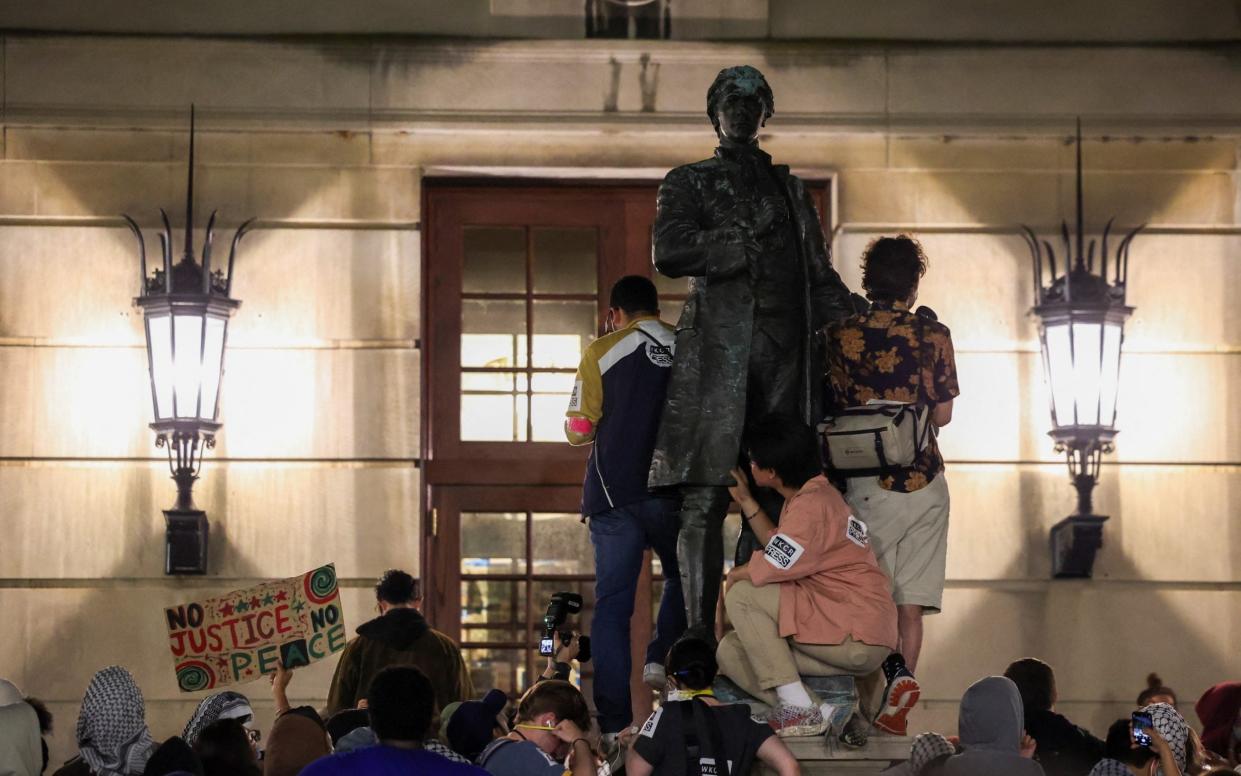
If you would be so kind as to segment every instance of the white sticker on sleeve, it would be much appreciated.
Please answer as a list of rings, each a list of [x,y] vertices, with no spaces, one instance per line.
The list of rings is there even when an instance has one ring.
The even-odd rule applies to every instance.
[[[776,533],[769,541],[764,552],[765,559],[778,569],[789,570],[804,553],[804,547],[783,533]]]
[[[639,734],[649,738],[653,738],[664,708],[660,707],[650,716],[644,724]]]
[[[869,547],[868,528],[866,524],[858,519],[854,516],[850,515],[847,522],[846,531],[846,537],[855,544],[861,547]]]
[[[572,390],[568,406],[567,411],[580,411],[581,407],[582,381],[576,381]]]

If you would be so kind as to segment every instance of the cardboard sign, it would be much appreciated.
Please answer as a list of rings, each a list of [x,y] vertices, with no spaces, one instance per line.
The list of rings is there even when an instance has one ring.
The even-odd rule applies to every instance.
[[[334,566],[329,564],[300,575],[165,610],[170,650],[173,655],[178,686],[187,693],[247,682],[274,671],[282,662],[288,669],[303,666],[343,650],[347,640]]]

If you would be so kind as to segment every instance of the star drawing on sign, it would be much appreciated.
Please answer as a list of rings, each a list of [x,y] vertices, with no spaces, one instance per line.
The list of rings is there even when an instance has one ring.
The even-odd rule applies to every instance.
[[[264,606],[272,606],[275,602],[275,598],[270,592],[263,598],[262,602]]]
[[[226,602],[221,606],[219,608],[219,614],[226,616],[230,616],[233,614],[234,608],[231,602]]]
[[[235,607],[235,611],[239,613],[244,612],[249,610],[249,605],[246,601],[242,600],[237,603]]]
[[[250,598],[249,605],[251,609],[255,609],[259,608],[262,604],[261,600],[256,596]]]
[[[297,612],[301,612],[305,607],[305,602],[298,600],[292,608]]]
[[[216,659],[216,664],[221,668],[226,668],[228,665],[228,660],[226,657],[222,656]]]
[[[287,591],[282,590],[277,593],[276,598],[277,601],[282,602],[286,601],[288,597]]]

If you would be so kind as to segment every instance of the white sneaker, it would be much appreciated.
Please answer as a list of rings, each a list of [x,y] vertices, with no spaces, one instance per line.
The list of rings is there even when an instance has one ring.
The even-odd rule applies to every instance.
[[[782,704],[773,711],[768,720],[768,724],[780,738],[792,737],[813,736],[822,735],[827,729],[827,723],[819,707],[804,707],[788,706]]]
[[[664,691],[667,683],[667,677],[664,665],[657,663],[649,663],[644,666],[643,673],[643,679],[646,684],[656,691]]]

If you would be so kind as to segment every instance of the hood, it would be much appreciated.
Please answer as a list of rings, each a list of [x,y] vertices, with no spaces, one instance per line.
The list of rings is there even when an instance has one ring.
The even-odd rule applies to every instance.
[[[1229,682],[1216,685],[1207,690],[1195,705],[1195,710],[1203,726],[1202,741],[1208,750],[1223,755],[1227,755],[1234,725],[1241,710],[1241,682]]]
[[[42,756],[40,732],[37,714],[31,706],[23,702],[6,705],[0,708],[0,774],[40,774],[42,765]]]
[[[1022,700],[1015,683],[1005,677],[991,676],[975,682],[965,693],[962,698],[959,717],[959,732],[962,746],[967,750],[977,750],[1018,753],[1024,724]]]
[[[409,650],[420,637],[429,631],[430,627],[420,612],[411,608],[393,608],[388,613],[364,623],[356,629],[357,635],[382,642],[396,650]]]

